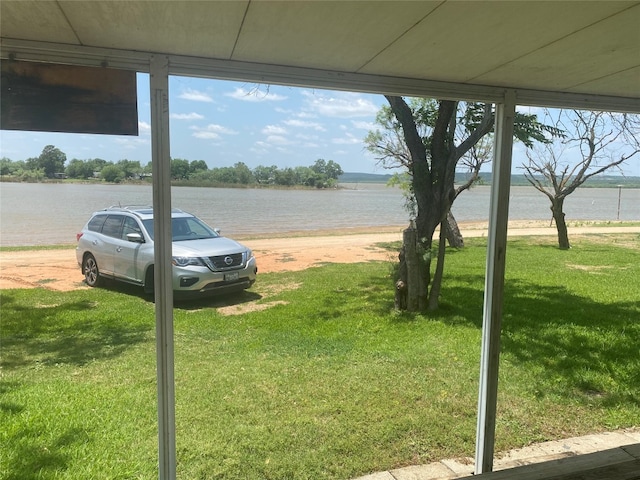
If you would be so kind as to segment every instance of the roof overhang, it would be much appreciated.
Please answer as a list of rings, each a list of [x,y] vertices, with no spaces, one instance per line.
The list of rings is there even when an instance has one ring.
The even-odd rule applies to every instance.
[[[507,90],[516,91],[517,104],[640,112],[640,1],[473,2],[469,1],[286,1],[126,2],[5,0],[0,4],[1,58],[32,61],[100,66],[148,72],[150,55],[168,56],[169,74],[254,82],[412,96],[500,102]]]

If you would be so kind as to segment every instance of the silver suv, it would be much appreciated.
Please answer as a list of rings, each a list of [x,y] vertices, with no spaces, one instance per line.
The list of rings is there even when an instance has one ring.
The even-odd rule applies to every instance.
[[[76,256],[88,286],[99,286],[105,277],[143,286],[146,293],[153,293],[154,236],[153,207],[111,207],[94,213],[77,237]],[[191,293],[221,293],[246,289],[255,282],[257,270],[256,261],[250,249],[233,240],[224,237],[195,216],[177,209],[172,209],[172,242],[173,290],[177,295]]]

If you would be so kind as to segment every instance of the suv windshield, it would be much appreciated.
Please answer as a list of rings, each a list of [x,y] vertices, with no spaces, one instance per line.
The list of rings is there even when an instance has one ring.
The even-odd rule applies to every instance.
[[[180,218],[172,218],[172,241],[178,241],[195,240],[215,238],[219,236],[217,233],[196,217],[182,217]],[[142,220],[144,226],[152,240],[154,239],[154,228],[153,219]]]

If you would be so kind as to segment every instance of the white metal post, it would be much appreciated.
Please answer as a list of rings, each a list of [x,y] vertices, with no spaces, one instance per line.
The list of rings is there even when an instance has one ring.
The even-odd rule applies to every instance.
[[[515,113],[515,91],[506,91],[504,103],[496,105],[493,175],[492,182],[485,285],[482,335],[481,360],[475,464],[475,474],[492,472],[495,438],[501,324],[506,254],[508,216],[513,138],[513,129]]]
[[[168,56],[152,56],[150,62],[151,129],[154,225],[154,266],[157,367],[159,462],[159,479],[164,480],[172,480],[176,478],[175,409],[173,314],[172,265],[171,202],[168,85]]]

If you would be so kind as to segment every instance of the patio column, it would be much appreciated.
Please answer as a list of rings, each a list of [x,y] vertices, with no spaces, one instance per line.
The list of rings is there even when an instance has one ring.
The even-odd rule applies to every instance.
[[[159,457],[159,479],[164,480],[174,480],[176,476],[175,410],[174,361],[172,263],[171,202],[168,85],[168,56],[152,56],[150,62],[151,137],[152,145],[153,204],[154,214],[154,269],[156,333],[157,371]]]
[[[492,180],[487,255],[481,351],[481,360],[475,464],[475,473],[478,474],[492,471],[494,451],[501,326],[507,234],[508,214],[510,188],[514,121],[515,113],[515,91],[510,90],[505,93],[504,102],[496,106],[493,171]]]

